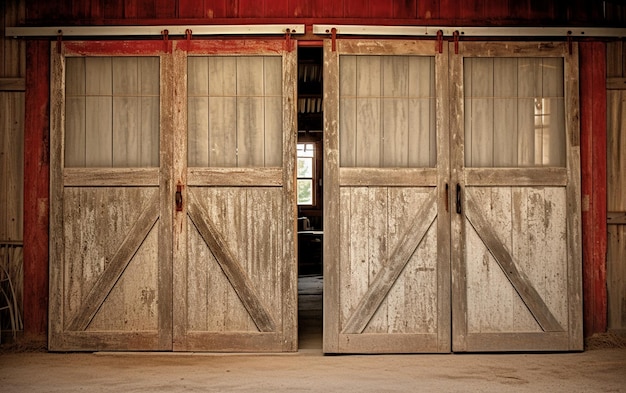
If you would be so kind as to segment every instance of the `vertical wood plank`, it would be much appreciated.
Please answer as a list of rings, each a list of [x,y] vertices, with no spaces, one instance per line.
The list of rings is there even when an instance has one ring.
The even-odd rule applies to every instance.
[[[430,62],[431,75],[434,75],[429,94],[433,107],[430,112],[435,113],[431,137],[434,141],[436,154],[431,159],[430,164],[438,168],[436,235],[437,249],[436,272],[436,308],[438,318],[432,322],[437,325],[437,350],[441,352],[450,352],[452,348],[452,304],[452,257],[451,231],[455,222],[451,218],[451,195],[450,190],[455,179],[452,179],[452,167],[451,162],[453,154],[457,154],[452,138],[458,136],[457,131],[452,128],[457,125],[454,115],[458,115],[451,104],[451,97],[454,97],[453,83],[457,80],[450,64],[449,51],[444,49],[442,54],[435,54],[435,59]]]
[[[605,331],[607,326],[606,263],[605,259],[607,243],[606,231],[602,229],[606,224],[607,196],[607,163],[612,159],[607,155],[608,161],[604,159],[607,151],[607,118],[606,114],[607,92],[605,88],[606,74],[606,55],[604,43],[581,43],[580,47],[581,131],[580,147],[582,176],[582,196],[589,203],[583,206],[582,216],[583,246],[584,295],[585,313],[584,318],[585,336]]]
[[[33,40],[26,43],[26,62],[29,71],[26,76],[24,139],[25,148],[24,157],[24,202],[24,331],[25,335],[40,338],[45,337],[48,325],[47,315],[48,305],[48,263],[49,249],[51,254],[58,253],[58,244],[54,241],[49,245],[49,229],[60,230],[61,215],[49,215],[49,198],[51,194],[58,204],[60,197],[60,176],[50,174],[51,156],[60,159],[60,144],[52,144],[48,146],[50,127],[61,127],[60,104],[63,95],[62,86],[55,86],[54,90],[50,90],[50,76],[52,68],[58,77],[62,74],[62,67],[58,62],[58,57],[51,63],[49,42],[44,40]],[[50,283],[58,282],[59,269],[50,265]],[[51,299],[50,308],[51,312],[60,312],[61,308],[56,299]],[[51,332],[61,330],[56,318],[51,325]],[[50,106],[51,99],[56,101],[57,106]]]
[[[371,286],[379,272],[384,268],[383,261],[388,261],[391,250],[388,240],[387,226],[388,216],[388,191],[386,187],[372,187],[367,190],[368,202],[366,206],[369,217],[365,230],[367,231],[367,250],[368,272],[364,275],[359,273],[358,277],[364,278],[367,277],[366,290]],[[375,332],[386,333],[389,331],[388,313],[389,300],[385,299],[376,312],[364,332],[377,333]],[[355,305],[359,303],[363,297],[362,294],[357,298]],[[352,238],[353,243],[362,244],[357,239],[356,243]]]
[[[565,81],[566,129],[568,145],[567,155],[568,183],[566,188],[568,207],[566,215],[567,235],[567,248],[570,253],[568,269],[569,327],[569,344],[571,350],[583,350],[583,294],[583,278],[580,266],[583,260],[582,247],[583,249],[581,230],[582,226],[581,217],[581,178],[580,113],[579,96],[580,92],[579,79],[579,46],[575,42],[572,46],[572,52],[565,57]]]
[[[0,92],[0,112],[5,115],[0,122],[0,129],[2,133],[0,140],[0,171],[3,175],[0,181],[0,189],[5,190],[0,197],[0,239],[5,240],[19,241],[23,239],[23,205],[24,191],[23,187],[24,169],[24,138],[23,134],[24,120],[24,92]]]
[[[324,98],[323,102],[325,119],[324,124],[324,187],[323,191],[325,204],[324,213],[325,239],[339,239],[342,233],[341,224],[337,217],[341,217],[341,199],[339,181],[339,89],[339,56],[337,52],[332,50],[332,44],[330,40],[324,40],[324,74],[323,78],[324,88]],[[328,353],[338,352],[339,348],[340,314],[340,306],[337,301],[340,295],[340,263],[341,257],[340,250],[330,241],[325,241],[323,247],[324,291],[323,352]]]
[[[282,225],[284,236],[282,243],[283,247],[282,252],[277,255],[277,260],[282,262],[279,269],[277,281],[281,283],[281,289],[283,324],[283,351],[296,351],[298,346],[298,302],[297,231],[297,223],[293,218],[297,216],[297,205],[296,200],[297,188],[296,181],[293,175],[296,171],[297,161],[295,153],[297,140],[297,106],[296,102],[298,77],[297,50],[283,53],[282,68],[282,100],[283,104],[282,131],[282,151],[283,183],[282,198],[283,208],[279,211],[284,211]]]

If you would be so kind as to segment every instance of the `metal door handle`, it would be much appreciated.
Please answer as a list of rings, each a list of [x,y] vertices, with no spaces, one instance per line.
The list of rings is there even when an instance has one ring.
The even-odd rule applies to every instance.
[[[456,188],[456,212],[461,215],[462,211],[461,192],[461,187],[459,183],[457,183]]]
[[[175,195],[175,199],[176,211],[182,211],[183,209],[183,204],[182,189],[182,185],[177,185],[177,189]]]

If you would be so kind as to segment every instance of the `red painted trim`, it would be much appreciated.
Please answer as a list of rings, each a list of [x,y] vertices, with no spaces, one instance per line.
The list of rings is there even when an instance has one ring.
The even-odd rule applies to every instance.
[[[156,54],[163,53],[166,49],[165,42],[161,39],[156,40],[122,41],[63,41],[63,50],[66,55],[77,55],[81,56],[86,55],[93,56],[104,55],[102,56],[123,55],[137,55]]]
[[[49,210],[49,107],[50,41],[26,41],[26,76],[24,140],[24,251],[24,294],[23,298],[24,316],[24,332],[26,336],[45,337],[47,329],[48,291],[48,248]]]
[[[605,332],[607,327],[606,259],[607,238],[606,223],[606,177],[607,173],[606,160],[606,45],[600,42],[581,42],[580,47],[580,89],[581,121],[581,165],[582,181],[581,186],[583,207],[582,216],[584,329],[587,337],[597,333]]]

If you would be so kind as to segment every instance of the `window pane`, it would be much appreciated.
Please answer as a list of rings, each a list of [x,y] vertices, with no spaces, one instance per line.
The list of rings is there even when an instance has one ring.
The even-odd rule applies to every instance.
[[[70,57],[66,59],[65,166],[70,167],[157,167],[159,163],[159,90],[160,82],[159,59],[154,57]]]
[[[434,56],[365,56],[343,55],[339,61],[340,75],[339,102],[340,166],[345,167],[434,167],[436,162],[435,70]]]
[[[564,66],[562,58],[466,58],[464,64],[465,118],[465,164],[469,167],[515,167],[538,166],[565,166]]]
[[[312,158],[304,157],[299,157],[298,160],[298,168],[297,177],[300,178],[304,177],[305,178],[312,178],[313,176],[313,160]]]
[[[298,197],[298,202],[297,200],[298,205],[313,205],[313,183],[312,179],[297,179]]]
[[[201,167],[269,167],[282,165],[282,61],[280,56],[204,56],[202,57],[188,57],[188,166]]]

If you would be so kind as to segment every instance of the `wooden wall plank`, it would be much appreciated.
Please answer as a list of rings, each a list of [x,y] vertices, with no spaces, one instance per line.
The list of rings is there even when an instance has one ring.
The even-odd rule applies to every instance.
[[[24,189],[29,191],[24,194],[24,225],[27,229],[24,233],[24,334],[40,337],[45,337],[47,331],[48,287],[48,254],[49,190],[49,119],[48,115],[50,87],[49,83],[50,67],[49,41],[27,41],[27,67],[30,71],[26,74],[25,119],[24,128],[25,134]]]
[[[618,89],[607,91],[607,208],[609,212],[608,216],[607,261],[607,306],[608,310],[607,325],[608,330],[626,330],[626,288],[624,284],[626,276],[626,224],[626,195],[623,191],[626,187],[626,156],[623,149],[626,144],[626,83]],[[617,79],[621,81],[626,74],[626,46],[623,41],[607,43],[607,72],[608,80]]]
[[[264,17],[264,0],[238,0],[238,17],[243,18],[260,18]]]
[[[0,189],[4,190],[0,196],[0,240],[21,241],[23,237],[23,206],[24,190],[23,186],[24,170],[24,115],[25,105],[23,92],[0,92],[0,113],[4,114],[0,123],[0,169],[2,176],[0,180]],[[20,288],[22,283],[16,283]]]
[[[264,3],[264,8],[263,15],[268,16],[280,18],[285,17],[290,17],[295,15],[290,13],[290,6],[297,2],[286,0],[266,0]],[[311,4],[311,6],[316,5],[319,9],[319,2],[312,2],[299,2],[305,4]]]
[[[537,24],[552,21],[560,25],[569,21],[585,23],[605,21],[603,2],[595,2],[591,4],[586,0],[578,0],[574,3],[565,4],[534,0],[515,1],[499,0],[480,0],[472,2],[466,2],[455,0],[374,0],[365,1],[351,0],[332,1],[328,0],[307,1],[204,0],[197,1],[181,0],[175,2],[164,0],[129,0],[122,3],[118,0],[104,3],[99,0],[63,0],[56,2],[47,2],[39,1],[29,5],[27,21],[32,24],[56,22],[60,24],[75,23],[80,20],[97,24],[107,18],[117,20],[131,19],[148,21],[158,19],[162,21],[180,18],[194,19],[207,18],[244,18],[248,19],[279,18],[344,18],[349,19],[362,18],[372,20],[427,20],[438,19],[453,23],[457,21],[485,21],[500,23],[507,20],[517,23],[529,22]],[[607,7],[607,18],[614,23],[622,21],[626,15],[610,3]]]
[[[437,0],[421,0],[417,2],[417,10],[416,17],[423,19],[436,19],[440,18],[440,2]],[[398,9],[398,5],[411,4],[407,2],[395,2],[396,8],[394,14],[395,17],[399,17],[399,15],[405,15]],[[408,15],[411,15],[409,11]]]
[[[581,133],[581,157],[583,209],[582,216],[583,245],[584,325],[586,336],[606,331],[607,322],[606,317],[607,308],[606,279],[606,263],[605,259],[607,243],[606,232],[606,162],[604,158],[606,154],[606,91],[603,83],[606,79],[606,58],[605,45],[601,43],[586,43],[580,43]]]
[[[369,0],[369,18],[393,18],[395,9],[394,5],[395,1],[383,1]],[[412,14],[415,15],[415,13]]]

